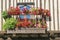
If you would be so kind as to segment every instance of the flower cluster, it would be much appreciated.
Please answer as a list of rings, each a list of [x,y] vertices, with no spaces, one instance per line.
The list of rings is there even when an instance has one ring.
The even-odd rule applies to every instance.
[[[8,14],[11,15],[18,15],[23,14],[24,15],[28,14],[33,15],[41,15],[50,16],[50,11],[46,9],[38,8],[32,8],[29,10],[26,8],[25,7],[22,11],[19,7],[13,8],[15,7],[10,7],[8,11]]]

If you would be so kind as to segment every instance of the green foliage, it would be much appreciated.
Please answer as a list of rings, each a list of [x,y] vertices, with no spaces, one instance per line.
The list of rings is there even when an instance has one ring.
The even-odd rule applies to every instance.
[[[2,13],[2,17],[6,20],[7,18],[11,18],[11,15],[8,15],[7,11],[3,11]]]
[[[3,25],[3,30],[15,29],[14,28],[17,21],[16,19],[12,18],[7,18],[5,23]]]
[[[2,16],[5,20],[6,19],[8,15],[7,12],[8,11],[4,11],[2,12]]]

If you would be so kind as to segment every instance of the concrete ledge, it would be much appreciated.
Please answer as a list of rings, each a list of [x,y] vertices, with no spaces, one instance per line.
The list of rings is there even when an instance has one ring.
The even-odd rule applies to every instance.
[[[7,33],[45,33],[45,30],[47,29],[43,28],[25,28],[27,29],[15,30],[7,30]]]

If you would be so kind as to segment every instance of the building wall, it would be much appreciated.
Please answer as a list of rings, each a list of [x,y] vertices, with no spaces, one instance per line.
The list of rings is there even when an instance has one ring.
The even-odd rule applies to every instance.
[[[3,12],[1,11],[8,10],[9,7],[12,6],[16,7],[16,4],[19,2],[34,2],[36,4],[32,6],[36,7],[43,7],[41,8],[50,10],[51,14],[51,21],[49,22],[48,20],[47,23],[48,27],[47,28],[48,32],[49,30],[54,31],[60,31],[60,7],[59,3],[60,5],[60,0],[0,0],[0,32],[2,29],[2,25],[4,22],[4,21],[1,14]]]

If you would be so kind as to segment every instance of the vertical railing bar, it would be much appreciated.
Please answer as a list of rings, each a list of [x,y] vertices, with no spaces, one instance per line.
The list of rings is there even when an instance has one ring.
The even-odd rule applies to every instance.
[[[34,7],[32,5],[29,6]],[[32,0],[29,1],[32,2]]]
[[[1,13],[3,12],[3,0],[1,0]],[[2,14],[1,15],[1,29],[4,29],[2,27],[3,23],[3,19]]]
[[[5,0],[5,10],[7,10],[7,0]]]
[[[13,6],[14,8],[14,4],[15,0],[13,0]],[[14,17],[16,15],[13,15],[13,19]]]
[[[25,1],[28,2],[28,0]]]
[[[41,0],[40,1],[40,9],[41,7]]]
[[[33,0],[33,4],[34,2],[34,0]],[[34,8],[34,5],[33,6]]]
[[[37,5],[36,0],[35,1],[35,8],[37,8],[37,6],[36,3]]]
[[[20,0],[19,1],[20,3]]]
[[[46,0],[44,0],[44,9],[46,9]]]
[[[38,8],[38,0],[36,0],[36,5],[37,7],[35,8]]]
[[[17,2],[15,1],[16,4],[15,4],[17,7]]]
[[[58,30],[59,32],[59,5],[58,0],[57,1],[57,20]]]
[[[16,1],[15,3],[16,0],[13,0],[13,6],[15,9],[16,5],[15,7],[16,3],[15,5]],[[16,19],[16,15],[14,15],[15,20]]]
[[[11,0],[9,0],[9,8],[11,4]]]
[[[30,1],[31,3],[31,0]]]
[[[42,8],[42,0],[40,0],[40,8]]]
[[[21,0],[23,1],[24,1],[25,0]],[[24,3],[25,2],[23,2],[23,3]]]
[[[33,4],[34,2],[34,0],[33,0]],[[34,5],[33,6],[34,8]]]
[[[51,32],[51,22],[49,22],[49,28]],[[50,0],[49,1],[49,12],[51,10],[50,7]],[[51,13],[50,12],[50,14],[51,14]]]
[[[22,1],[23,3],[23,0]]]
[[[22,0],[22,4],[23,2],[25,0]]]
[[[27,1],[28,3],[28,0]]]
[[[16,7],[18,2],[17,0],[16,0]],[[17,19],[19,15],[17,15],[16,18]]]
[[[39,4],[40,4],[39,0],[38,0],[38,8],[41,6]]]
[[[16,1],[16,7],[17,5],[17,0]]]
[[[52,0],[53,2],[53,18],[54,30],[55,32],[55,23],[54,12],[55,14],[54,9],[54,0]]]
[[[31,3],[31,0],[30,1]]]
[[[34,4],[34,0],[32,1]],[[34,5],[31,6],[34,7]]]
[[[13,8],[14,6],[14,0],[13,1]]]
[[[9,0],[5,0],[7,1],[6,5],[7,3],[7,11],[9,7]]]
[[[26,2],[26,0],[23,1]]]
[[[31,0],[30,1],[31,3]]]
[[[28,3],[28,0],[27,1]]]
[[[48,0],[44,0],[44,9],[46,9],[46,1]],[[47,30],[47,29],[46,28],[46,30]]]

